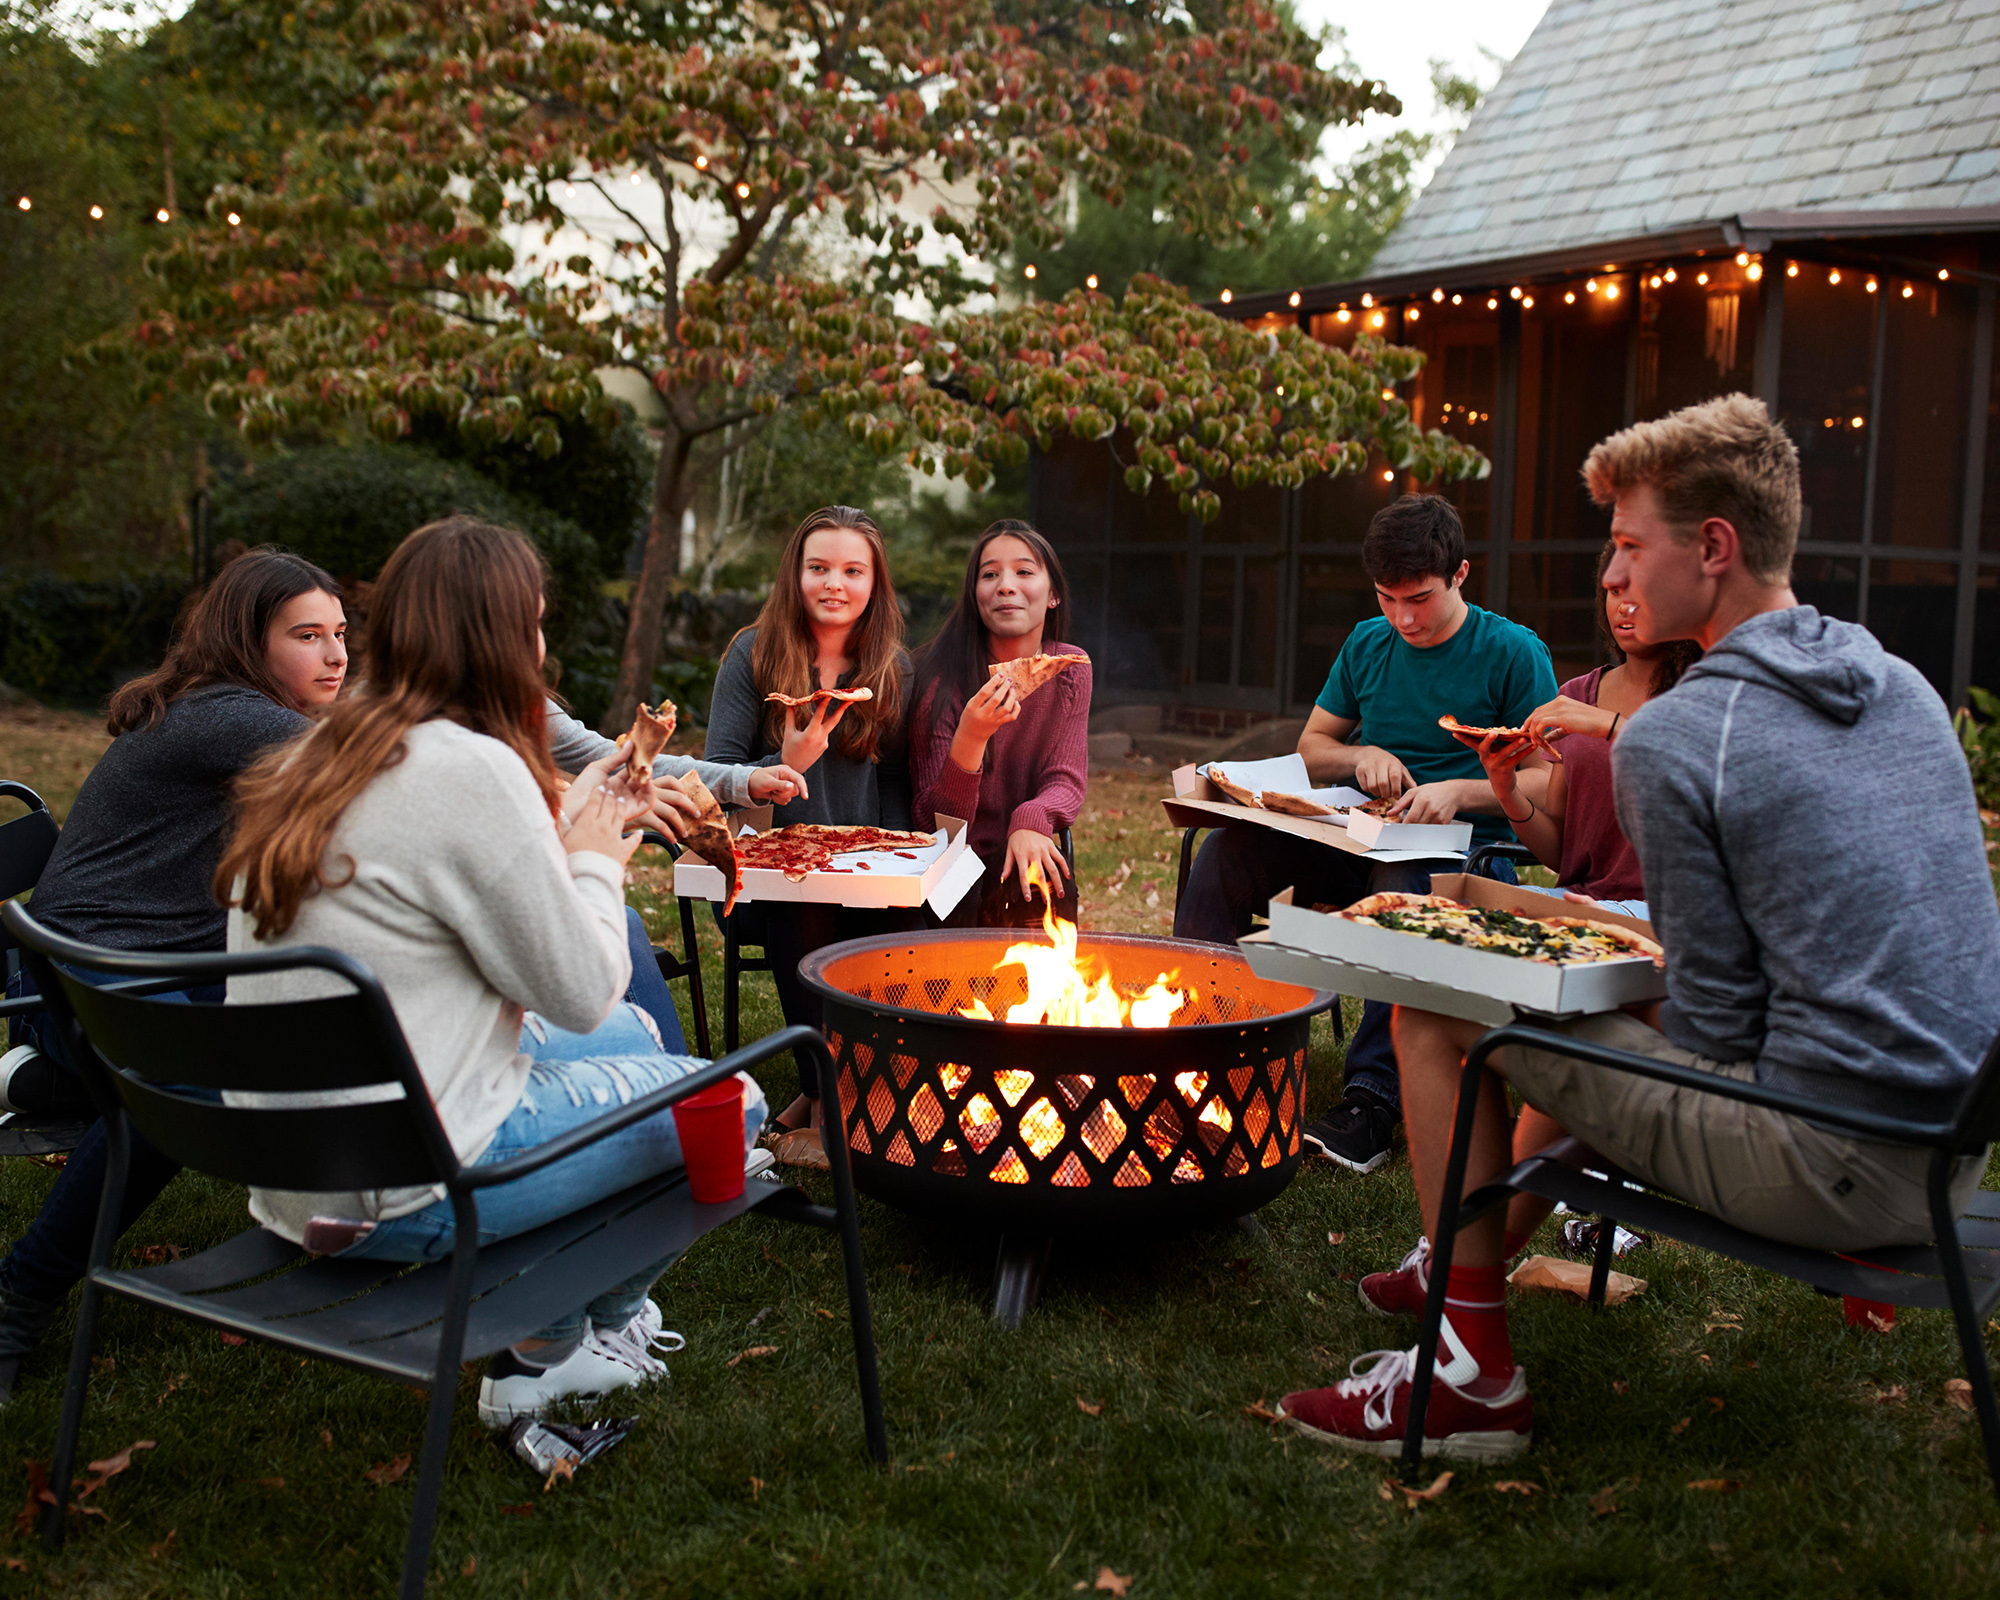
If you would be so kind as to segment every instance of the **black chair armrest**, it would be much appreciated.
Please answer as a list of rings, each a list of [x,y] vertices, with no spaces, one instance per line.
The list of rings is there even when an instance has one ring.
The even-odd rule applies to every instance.
[[[528,1153],[493,1165],[461,1169],[452,1186],[476,1190],[512,1181],[536,1172],[676,1103],[788,1049],[818,1049],[823,1070],[831,1070],[824,1039],[814,1028],[796,1024],[741,1048],[700,1071],[635,1100]]]
[[[1960,1132],[1952,1123],[1920,1121],[1862,1109],[1827,1104],[1755,1082],[1749,1082],[1575,1038],[1554,1031],[1521,1024],[1507,1024],[1483,1035],[1468,1055],[1467,1066],[1484,1066],[1494,1051],[1510,1044],[1531,1047],[1704,1093],[1752,1104],[1888,1143],[1950,1149],[1960,1144]]]
[[[186,978],[153,978],[93,986],[101,990],[121,992],[141,997],[185,989],[191,986]],[[0,1000],[0,1019],[47,1008],[47,1000],[38,993]]]
[[[1520,864],[1541,865],[1539,858],[1526,845],[1510,842],[1491,842],[1474,848],[1467,859],[1466,874],[1474,876],[1491,876],[1487,868],[1495,859],[1506,859]]]
[[[677,841],[654,829],[647,829],[642,831],[642,844],[664,848],[674,860],[678,860],[683,851],[682,845]]]

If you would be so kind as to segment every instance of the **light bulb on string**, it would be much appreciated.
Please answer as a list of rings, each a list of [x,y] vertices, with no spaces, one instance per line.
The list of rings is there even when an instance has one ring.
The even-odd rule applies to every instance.
[[[1489,311],[1498,309],[1498,301],[1496,297],[1489,297],[1486,303],[1486,307]]]
[[[1650,287],[1657,289],[1661,287],[1663,281],[1661,275],[1655,274],[1650,277]]]
[[[1289,296],[1288,304],[1293,308],[1299,307],[1301,303],[1301,294],[1295,290]]]
[[[1902,287],[1901,296],[1906,299],[1911,298],[1914,293],[1913,285],[1906,284]]]
[[[1522,302],[1523,309],[1532,309],[1535,303],[1534,298],[1530,295],[1524,295]]]
[[[1454,293],[1451,297],[1451,304],[1457,306],[1462,304],[1463,295]]]
[[[1746,270],[1746,277],[1753,282],[1760,281],[1763,274],[1763,268],[1760,262],[1752,262]]]
[[[32,201],[30,197],[25,196],[21,196],[17,202],[18,207],[21,211],[26,212],[32,210]]]
[[[1394,474],[1393,470],[1384,470],[1383,477],[1385,483],[1394,483]]]
[[[1709,274],[1705,271],[1697,273],[1697,281],[1698,285],[1705,286],[1709,280]]]
[[[161,208],[156,211],[156,221],[161,224],[167,224],[171,219],[169,211],[165,208]]]
[[[1878,286],[1877,280],[1873,277],[1869,277],[1865,282],[1865,292],[1872,294],[1877,292]]]
[[[1522,298],[1523,290],[1518,286],[1511,286],[1509,292],[1510,299],[1518,300]]]
[[[1677,273],[1675,269],[1670,266],[1663,275],[1666,282],[1670,284],[1677,282]]]
[[[1024,266],[1024,277],[1030,280],[1036,279],[1037,274],[1037,268],[1035,264],[1031,263]]]
[[[1351,319],[1351,311],[1345,306],[1340,306],[1336,312],[1336,320],[1343,324],[1348,323]]]
[[[1598,286],[1596,278],[1591,278],[1586,281],[1586,292],[1591,293],[1597,292]]]
[[[1233,299],[1233,292],[1228,288],[1223,288],[1219,297],[1222,304],[1230,304]]]
[[[1607,300],[1615,300],[1619,295],[1619,286],[1615,283],[1611,283],[1606,286],[1605,293]]]
[[[1786,276],[1794,278],[1798,276],[1798,266],[1797,262],[1787,263]]]
[[[101,205],[91,205],[89,213],[90,217],[94,220],[101,220],[104,214]]]
[[[1383,313],[1378,310],[1373,313],[1370,319],[1370,325],[1378,329],[1385,327],[1385,318]]]
[[[694,164],[697,169],[704,171],[709,167],[709,160],[705,154],[700,154],[695,157]]]
[[[1099,286],[1099,277],[1094,273],[1087,276],[1086,281],[1086,287],[1091,290],[1096,290]]]
[[[1574,291],[1566,291],[1564,298],[1566,304],[1574,305],[1576,297]]]
[[[1940,268],[1938,271],[1937,276],[1940,281],[1948,281],[1949,277],[1948,269]]]
[[[1413,322],[1420,320],[1420,310],[1417,306],[1413,304],[1404,313],[1406,320]]]
[[[1364,292],[1360,301],[1361,305],[1365,308],[1373,307],[1374,303],[1372,292]]]
[[[1828,280],[1829,284],[1837,286],[1841,280],[1841,275],[1837,268],[1829,271]]]
[[[240,214],[232,211],[227,213],[226,220],[229,226],[233,228],[239,226],[242,220]]]
[[[1740,267],[1748,267],[1750,258],[1746,252],[1739,252],[1735,258],[1736,264]]]

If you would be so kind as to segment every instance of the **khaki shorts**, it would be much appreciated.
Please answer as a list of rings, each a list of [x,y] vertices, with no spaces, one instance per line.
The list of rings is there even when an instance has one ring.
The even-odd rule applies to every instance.
[[[1525,1099],[1617,1166],[1754,1234],[1828,1251],[1928,1242],[1934,1237],[1925,1189],[1931,1151],[1857,1139],[1766,1108],[1705,1094],[1544,1051],[1511,1047],[1496,1054],[1493,1062]],[[1626,1014],[1614,1012],[1547,1025],[1576,1038],[1748,1082],[1755,1078],[1754,1063],[1718,1063],[1672,1045],[1661,1032]],[[1954,1211],[1961,1212],[1979,1186],[1986,1166],[1984,1155],[1961,1158],[1951,1179]]]

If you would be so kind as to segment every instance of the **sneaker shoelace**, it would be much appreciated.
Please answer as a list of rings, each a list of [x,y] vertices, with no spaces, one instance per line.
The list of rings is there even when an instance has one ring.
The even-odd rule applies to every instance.
[[[1430,1241],[1421,1235],[1417,1242],[1400,1261],[1396,1271],[1400,1272],[1415,1267],[1421,1267],[1428,1261],[1431,1251]],[[1420,1274],[1420,1281],[1427,1280],[1427,1274]]]
[[[1350,1362],[1350,1377],[1336,1386],[1344,1396],[1365,1400],[1362,1417],[1369,1428],[1390,1428],[1393,1424],[1393,1406],[1398,1385],[1414,1382],[1418,1351],[1415,1346],[1406,1350],[1384,1349],[1364,1353]],[[1461,1387],[1478,1376],[1478,1364],[1446,1318],[1441,1324],[1439,1345],[1434,1362],[1433,1380]]]

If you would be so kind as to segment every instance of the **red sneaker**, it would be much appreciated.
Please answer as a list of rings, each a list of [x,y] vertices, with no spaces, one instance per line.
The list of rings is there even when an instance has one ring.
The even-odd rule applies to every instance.
[[[1420,1316],[1423,1311],[1428,1289],[1429,1240],[1422,1236],[1394,1271],[1374,1273],[1362,1277],[1357,1287],[1360,1300],[1366,1309],[1378,1316]]]
[[[1277,1412],[1306,1436],[1350,1450],[1391,1459],[1401,1453],[1417,1351],[1376,1350],[1358,1358],[1350,1366],[1352,1376],[1330,1387],[1286,1395]],[[1438,1361],[1425,1420],[1422,1454],[1478,1463],[1499,1463],[1521,1456],[1532,1444],[1532,1407],[1523,1367],[1515,1366],[1505,1384],[1492,1396],[1474,1394],[1469,1387],[1478,1377],[1478,1366],[1449,1332],[1448,1322],[1442,1345],[1458,1345],[1452,1359]]]

